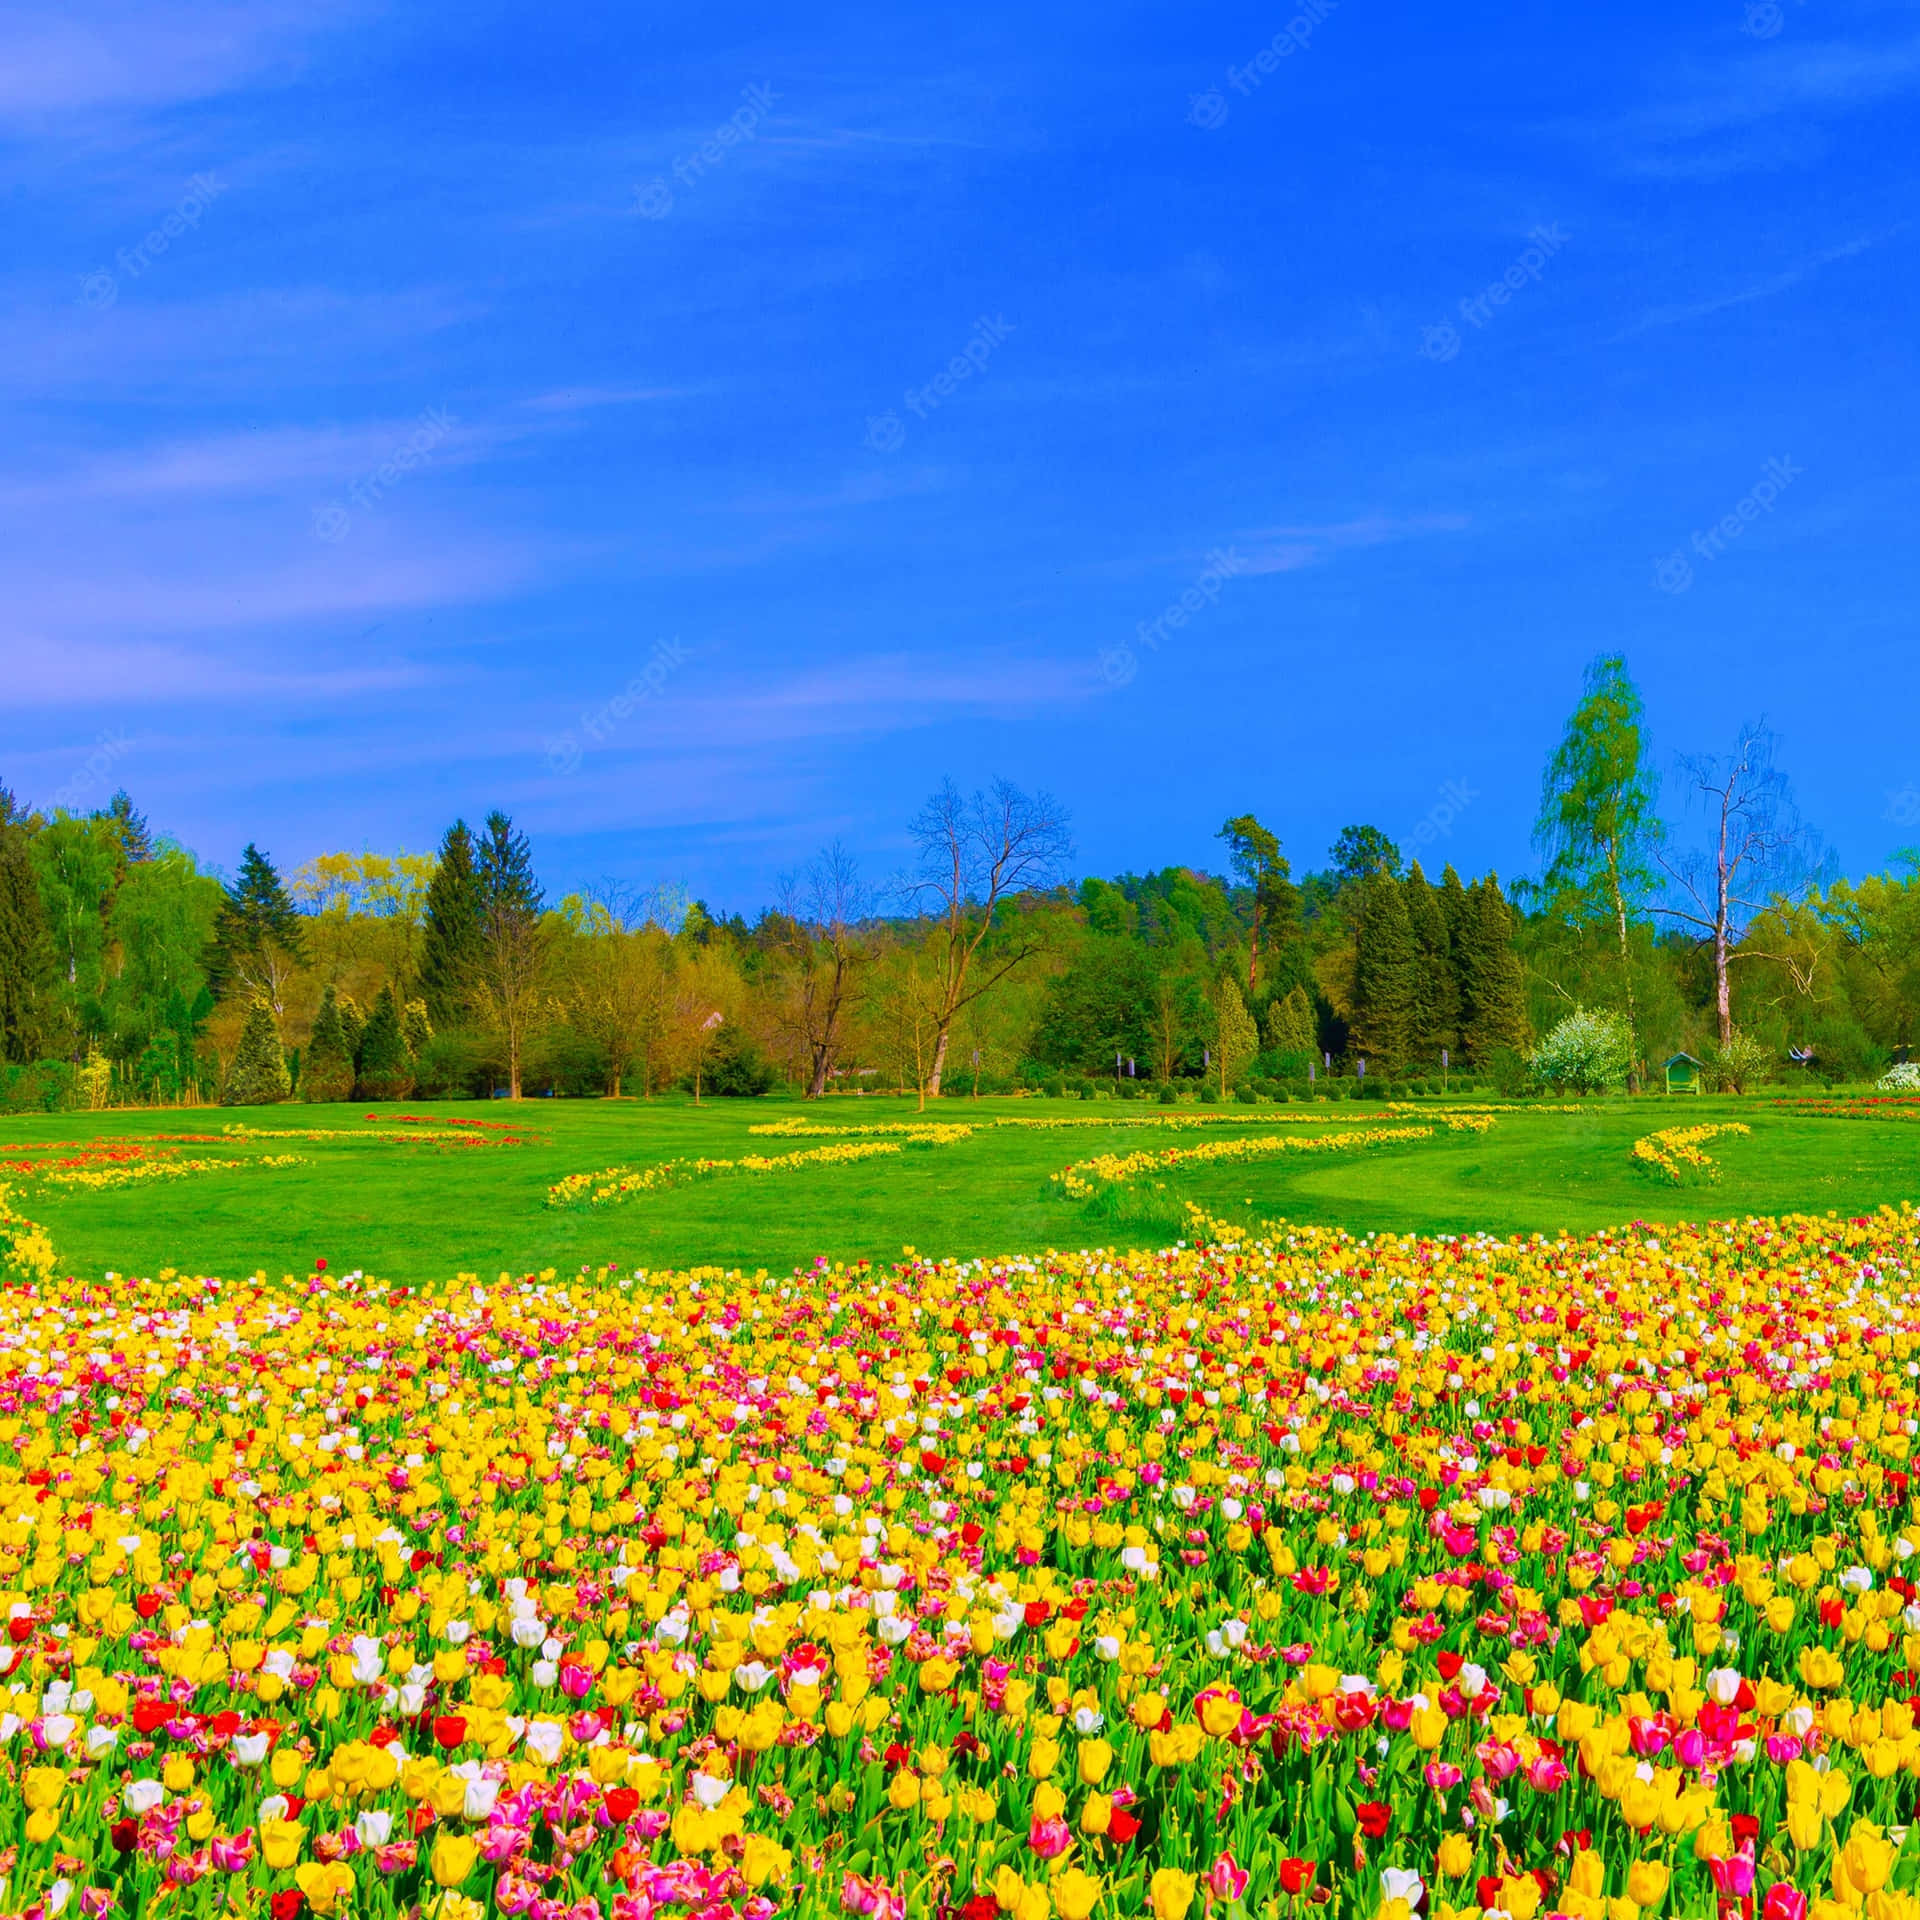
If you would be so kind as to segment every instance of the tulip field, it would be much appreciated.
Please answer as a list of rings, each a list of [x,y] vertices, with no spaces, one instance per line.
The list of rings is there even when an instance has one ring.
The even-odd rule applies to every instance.
[[[1753,1101],[1684,1129],[1669,1108],[1244,1113],[1127,1133],[1055,1107],[687,1119],[386,1115],[323,1128],[298,1107],[242,1115],[239,1132],[102,1115],[7,1121],[0,1184],[0,1912],[746,1920],[855,1914],[873,1920],[1632,1919],[1920,1920],[1920,1520],[1911,1473],[1920,1420],[1920,1214],[1903,1111],[1799,1113]],[[1445,1213],[1508,1165],[1527,1206],[1564,1149],[1629,1200],[1609,1226],[1436,1230],[1301,1218],[1386,1193]],[[592,1256],[487,1266],[364,1257],[391,1194],[427,1191],[454,1183],[466,1228]],[[890,1179],[969,1211],[975,1247],[861,1253],[863,1195]],[[198,1222],[211,1249],[280,1224],[284,1266],[142,1256]],[[699,1257],[700,1217],[816,1253],[755,1266]],[[1158,1244],[1083,1232],[1141,1193],[1181,1212]],[[1727,1207],[1757,1171],[1808,1200],[1840,1178],[1848,1206]],[[687,1238],[680,1258],[619,1257],[662,1233]],[[134,1259],[91,1257],[114,1214]]]

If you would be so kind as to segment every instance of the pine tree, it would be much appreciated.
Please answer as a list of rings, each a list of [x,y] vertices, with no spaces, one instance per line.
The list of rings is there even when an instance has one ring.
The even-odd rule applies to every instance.
[[[272,1009],[263,998],[254,1000],[246,1020],[222,1099],[223,1106],[247,1106],[273,1104],[287,1100],[291,1091],[291,1078]]]
[[[276,1015],[281,1011],[281,993],[295,963],[304,957],[304,924],[271,861],[250,842],[244,849],[239,877],[224,892],[207,961],[209,980],[218,996],[240,991],[266,1000]]]
[[[1357,1052],[1378,1056],[1389,1069],[1399,1066],[1412,1056],[1419,991],[1419,959],[1401,883],[1383,869],[1358,882],[1359,901],[1355,922],[1355,970],[1350,1045]]]
[[[415,1083],[414,1061],[407,1047],[400,1014],[391,990],[378,995],[361,1040],[355,1097],[365,1100],[402,1101],[412,1093]]]
[[[1526,1009],[1524,968],[1513,946],[1512,914],[1495,875],[1491,874],[1466,890],[1466,908],[1457,952],[1461,993],[1462,1047],[1477,1062],[1486,1063],[1502,1051],[1522,1052],[1530,1045],[1531,1031]]]
[[[107,810],[110,817],[119,823],[125,858],[131,866],[153,859],[154,845],[146,817],[136,811],[128,793],[122,788],[113,795]]]
[[[334,987],[330,983],[325,989],[313,1026],[302,1070],[301,1087],[303,1100],[316,1103],[344,1101],[351,1097],[355,1076],[353,1053]]]
[[[0,787],[0,1060],[33,1061],[45,1050],[57,995],[54,954],[25,826],[11,794]]]
[[[1416,987],[1411,1058],[1427,1066],[1438,1066],[1442,1050],[1458,1046],[1459,995],[1453,967],[1450,934],[1441,898],[1415,862],[1404,885],[1409,923],[1417,953]]]
[[[456,821],[443,838],[436,869],[427,893],[419,978],[427,1013],[434,1027],[456,1026],[470,999],[480,946],[481,892],[475,866],[472,836],[464,821]]]
[[[474,972],[476,996],[505,1045],[509,1098],[521,1098],[521,1060],[528,1028],[539,1007],[549,948],[549,928],[541,921],[542,892],[533,875],[530,844],[505,814],[497,810],[488,815],[476,867],[481,900],[479,945]]]

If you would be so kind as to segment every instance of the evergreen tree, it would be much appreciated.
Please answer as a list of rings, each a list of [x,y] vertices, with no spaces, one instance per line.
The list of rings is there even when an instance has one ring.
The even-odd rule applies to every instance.
[[[345,1101],[351,1096],[355,1077],[353,1053],[334,987],[330,983],[325,989],[313,1025],[301,1076],[302,1098],[311,1103]]]
[[[276,1016],[281,1010],[281,993],[295,963],[304,957],[304,928],[299,914],[273,863],[250,842],[243,851],[240,874],[225,890],[206,967],[210,982],[219,997],[238,990],[266,1000]]]
[[[402,1017],[402,1028],[408,1049],[417,1061],[432,1039],[434,1031],[424,1000],[416,998],[406,1002]]]
[[[456,1025],[471,995],[480,944],[481,892],[475,866],[472,836],[464,821],[459,819],[445,834],[426,900],[419,977],[427,1014],[434,1028]]]
[[[263,997],[252,1002],[222,1098],[222,1105],[241,1106],[273,1104],[287,1100],[291,1091],[291,1078],[272,1009]]]
[[[357,1065],[367,1020],[350,994],[341,993],[336,1000],[348,1059]]]
[[[1303,1064],[1311,1059],[1317,1051],[1317,1032],[1312,1003],[1304,988],[1296,983],[1285,995],[1272,1000],[1267,1010],[1265,1030],[1266,1044],[1269,1051],[1287,1058],[1298,1058]]]
[[[1350,1049],[1378,1057],[1391,1069],[1412,1057],[1419,995],[1419,959],[1401,883],[1383,868],[1357,883],[1358,902],[1355,918],[1355,969]]]
[[[538,1011],[548,956],[550,928],[541,921],[542,893],[533,875],[530,844],[504,813],[496,810],[488,816],[476,866],[481,901],[479,942],[474,973],[477,999],[505,1044],[509,1097],[516,1100],[521,1096],[521,1061],[530,1024]]]
[[[1253,1020],[1247,1012],[1236,982],[1230,977],[1223,977],[1216,988],[1214,1054],[1223,1097],[1233,1081],[1258,1052],[1259,1038]]]
[[[1380,830],[1370,825],[1351,825],[1342,829],[1332,850],[1333,872],[1340,885],[1351,885],[1378,874],[1399,878],[1402,858],[1399,848]]]
[[[145,816],[136,811],[128,793],[123,788],[113,795],[107,810],[109,817],[118,823],[126,860],[130,865],[148,861],[154,857],[154,842]]]
[[[1404,885],[1409,923],[1417,953],[1416,985],[1411,1058],[1426,1066],[1438,1066],[1442,1050],[1458,1047],[1459,1000],[1452,959],[1452,945],[1442,900],[1415,862]]]
[[[0,1060],[27,1062],[46,1052],[55,1009],[56,983],[54,955],[26,827],[11,793],[0,787]]]
[[[1513,946],[1513,917],[1495,875],[1490,874],[1467,890],[1461,940],[1456,949],[1459,968],[1462,1038],[1465,1051],[1477,1062],[1485,1063],[1502,1050],[1524,1051],[1530,1043],[1531,1031],[1526,1009],[1524,968]]]
[[[390,989],[378,995],[361,1040],[355,1097],[365,1100],[402,1101],[412,1093],[415,1083],[414,1060],[406,1044],[400,1012]]]

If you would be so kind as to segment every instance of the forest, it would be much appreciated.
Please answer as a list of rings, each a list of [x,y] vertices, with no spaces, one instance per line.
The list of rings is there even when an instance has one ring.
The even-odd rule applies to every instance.
[[[1278,831],[1251,812],[1231,819],[1195,864],[1075,880],[1069,817],[1053,798],[1003,782],[969,796],[945,782],[909,825],[910,860],[902,874],[868,877],[843,846],[824,847],[750,920],[668,889],[545,894],[528,837],[501,811],[449,825],[433,853],[330,852],[285,871],[254,844],[224,879],[145,819],[124,791],[97,812],[42,811],[0,787],[0,1103],[9,1108],[469,1097],[803,1094],[915,1089],[928,1098],[1030,1088],[1172,1098],[1359,1096],[1487,1085],[1513,1095],[1566,1078],[1554,1064],[1577,1037],[1598,1030],[1609,1065],[1571,1084],[1648,1086],[1660,1061],[1685,1051],[1728,1088],[1783,1078],[1857,1082],[1907,1058],[1920,991],[1920,856],[1907,849],[1876,874],[1841,877],[1799,814],[1771,732],[1745,726],[1730,749],[1654,774],[1641,699],[1621,657],[1598,659],[1544,771],[1531,874],[1463,876],[1428,843],[1410,856],[1374,825],[1347,826],[1317,864],[1296,873]]]

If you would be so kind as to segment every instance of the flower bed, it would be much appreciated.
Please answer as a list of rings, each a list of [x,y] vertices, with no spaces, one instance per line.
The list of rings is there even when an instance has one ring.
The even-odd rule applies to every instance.
[[[1635,1140],[1628,1152],[1636,1165],[1677,1186],[1696,1180],[1713,1183],[1721,1177],[1717,1163],[1702,1150],[1705,1144],[1721,1136],[1750,1135],[1751,1129],[1743,1123],[1721,1123],[1666,1129]]]
[[[390,1288],[373,1281],[35,1280],[0,1292],[0,1597],[7,1605],[0,1783],[9,1909],[41,1916],[212,1912],[770,1920],[785,1913],[998,1920],[1325,1914],[1332,1920],[1635,1920],[1642,1914],[1907,1919],[1920,1866],[1920,1591],[1912,1581],[1918,1216],[1890,1211],[1569,1238],[1405,1237],[1277,1228],[1227,1246],[819,1269],[786,1286],[722,1271]]]

